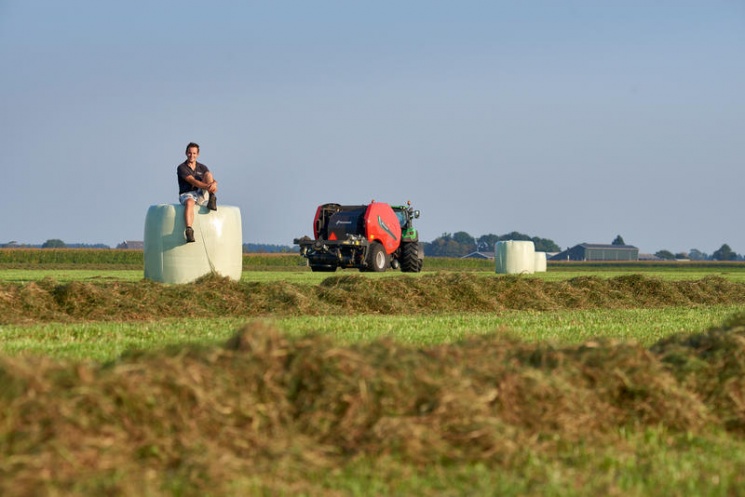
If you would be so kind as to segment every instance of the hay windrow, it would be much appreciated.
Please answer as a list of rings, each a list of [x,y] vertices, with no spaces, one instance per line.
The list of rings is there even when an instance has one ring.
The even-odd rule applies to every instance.
[[[728,430],[745,435],[745,313],[734,316],[720,328],[713,328],[705,333],[688,336],[675,336],[659,342],[651,349],[675,375],[680,383],[703,399],[715,410]]]
[[[282,472],[297,475],[360,458],[394,457],[416,466],[453,461],[509,468],[528,457],[550,458],[567,443],[617,444],[622,430],[665,427],[670,433],[704,434],[712,430],[727,430],[738,436],[744,435],[745,411],[741,407],[745,366],[745,320],[738,318],[724,327],[697,335],[664,340],[650,349],[627,343],[602,342],[562,347],[545,344],[527,344],[499,333],[476,337],[457,343],[421,348],[386,340],[343,347],[321,336],[290,339],[266,324],[247,325],[221,348],[188,348],[126,355],[114,363],[102,365],[36,358],[0,358],[0,493],[18,495],[97,492],[125,495],[160,494],[174,478],[190,485],[185,495],[221,494],[235,478],[260,478],[262,474]],[[96,490],[84,486],[96,480]]]
[[[356,275],[342,275],[329,277],[316,286],[284,282],[240,283],[224,278],[210,276],[188,285],[164,285],[143,280],[139,282],[73,282],[63,284],[48,280],[23,284],[0,283],[0,324],[60,321],[150,321],[164,318],[197,316],[204,317],[287,315],[332,315],[350,312],[361,314],[399,314],[447,312],[495,312],[503,310],[547,310],[609,308],[648,308],[745,303],[745,284],[728,281],[720,277],[708,277],[695,281],[664,281],[639,275],[622,276],[614,278],[580,277],[558,282],[548,282],[540,279],[509,276],[500,277],[454,272],[443,272],[414,278],[405,276],[377,279]]]

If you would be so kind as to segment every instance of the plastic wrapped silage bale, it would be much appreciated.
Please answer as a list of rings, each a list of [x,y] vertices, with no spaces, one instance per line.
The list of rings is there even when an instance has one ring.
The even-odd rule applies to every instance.
[[[535,250],[533,241],[520,241],[509,240],[496,242],[495,252],[496,268],[496,273],[509,274],[530,274],[534,273],[535,267]]]
[[[534,272],[547,272],[547,256],[546,252],[536,251],[535,253],[535,257]]]
[[[204,207],[195,206],[193,229],[196,242],[185,243],[184,205],[176,204],[151,205],[146,214],[144,241],[144,257],[145,261],[144,278],[165,283],[189,283],[205,275],[213,273],[239,281],[242,273],[242,229],[240,210],[235,206],[219,205],[217,211],[211,211]]]

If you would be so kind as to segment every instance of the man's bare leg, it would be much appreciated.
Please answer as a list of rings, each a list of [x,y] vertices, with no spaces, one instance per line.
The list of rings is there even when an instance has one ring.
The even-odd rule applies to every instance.
[[[194,211],[195,201],[189,197],[184,204],[184,219],[186,227],[185,232],[186,239],[187,243],[193,242],[195,241],[194,236],[192,225],[194,220]]]
[[[185,210],[184,211],[184,219],[186,227],[191,227],[193,223],[194,219],[194,213],[195,201],[191,198],[187,198],[184,206]]]

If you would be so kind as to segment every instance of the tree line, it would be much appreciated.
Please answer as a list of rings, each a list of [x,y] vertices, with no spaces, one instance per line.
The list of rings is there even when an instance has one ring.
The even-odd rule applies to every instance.
[[[442,257],[461,257],[476,252],[494,252],[496,243],[500,241],[514,240],[521,241],[533,241],[536,251],[545,252],[561,252],[560,248],[553,240],[537,237],[533,237],[517,232],[513,232],[502,235],[488,234],[475,238],[466,232],[461,231],[451,234],[446,232],[431,242],[423,242],[425,256]]]
[[[486,234],[476,238],[463,231],[453,233],[445,233],[430,242],[422,242],[426,256],[441,257],[462,257],[475,252],[493,252],[498,241],[514,240],[525,241],[533,241],[536,251],[549,252],[561,252],[561,248],[552,240],[538,237],[534,237],[514,231],[503,235]],[[725,242],[720,248],[709,254],[694,248],[686,252],[680,252],[674,253],[665,249],[657,251],[653,254],[661,260],[728,261],[745,261],[745,255],[738,254]],[[90,244],[76,243],[68,244],[59,239],[49,239],[40,245],[20,244],[14,241],[0,244],[0,248],[88,248],[109,249],[109,245],[101,244]],[[286,253],[297,252],[298,248],[287,245],[243,243],[243,253]],[[625,245],[623,237],[619,235],[610,243],[614,245]],[[122,243],[115,248],[123,248]]]
[[[710,255],[703,252],[697,249],[692,249],[688,252],[683,252],[673,253],[668,250],[663,249],[653,254],[660,259],[665,260],[693,260],[700,261],[704,260],[727,261],[745,260],[745,257],[733,251],[729,245],[725,243]],[[621,235],[618,235],[611,244],[616,245],[626,245]]]
[[[740,261],[745,260],[745,256],[737,253],[726,243],[711,254],[706,253],[694,248],[687,252],[672,253],[671,251],[665,250],[661,250],[653,254],[657,257],[664,260],[689,260],[702,261],[706,260],[723,261]]]

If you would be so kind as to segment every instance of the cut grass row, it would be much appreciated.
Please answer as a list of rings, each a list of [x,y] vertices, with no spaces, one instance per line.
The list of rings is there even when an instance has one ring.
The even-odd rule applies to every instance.
[[[315,285],[292,283],[280,280],[269,282],[236,282],[210,275],[191,285],[164,285],[148,281],[136,282],[106,281],[61,283],[50,279],[27,283],[0,283],[0,324],[20,324],[100,321],[104,322],[155,321],[171,318],[193,318],[370,315],[400,315],[427,316],[439,314],[494,313],[511,310],[532,311],[698,307],[721,305],[745,305],[745,284],[714,276],[698,280],[667,281],[633,274],[611,278],[584,276],[561,281],[545,281],[541,279],[468,273],[444,272],[412,276],[391,277],[355,274],[329,276]]]
[[[0,404],[6,417],[0,429],[2,491],[19,495],[535,495],[737,495],[745,480],[745,447],[737,421],[744,420],[735,395],[743,385],[742,319],[732,327],[690,340],[673,340],[649,350],[621,343],[578,346],[525,345],[506,337],[473,337],[461,345],[412,348],[391,340],[341,347],[330,341],[311,337],[290,341],[267,326],[248,327],[223,348],[183,348],[125,356],[103,367],[84,363],[57,363],[47,360],[2,360],[3,388]]]

